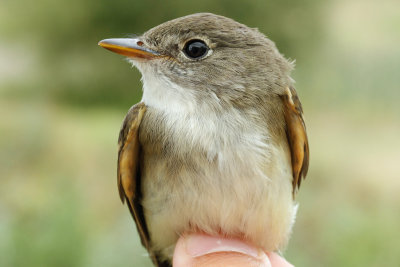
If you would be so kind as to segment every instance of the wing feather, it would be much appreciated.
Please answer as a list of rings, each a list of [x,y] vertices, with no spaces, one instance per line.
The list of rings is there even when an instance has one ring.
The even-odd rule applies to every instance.
[[[149,249],[149,236],[144,218],[142,206],[139,201],[141,196],[140,187],[140,175],[139,166],[140,154],[139,129],[141,121],[146,110],[144,103],[138,103],[130,108],[125,118],[120,131],[118,143],[119,147],[118,156],[117,174],[119,195],[123,203],[126,201],[133,218],[135,220],[142,244],[147,249]]]
[[[120,131],[118,143],[119,144],[117,173],[119,194],[122,202],[126,201],[130,212],[136,224],[141,240],[142,244],[147,250],[154,264],[159,267],[168,267],[172,266],[168,262],[162,261],[158,255],[150,248],[150,239],[149,234],[145,220],[142,206],[140,202],[141,200],[141,175],[140,171],[141,149],[141,145],[139,141],[139,130],[142,119],[146,111],[146,107],[144,103],[141,102],[131,107],[125,118]]]
[[[302,106],[295,90],[293,87],[287,87],[285,93],[281,96],[284,106],[284,114],[286,125],[286,132],[288,143],[290,148],[293,177],[292,186],[293,184],[293,196],[297,190],[300,187],[302,179],[305,179],[308,171],[309,163],[309,147],[305,124],[304,122]]]

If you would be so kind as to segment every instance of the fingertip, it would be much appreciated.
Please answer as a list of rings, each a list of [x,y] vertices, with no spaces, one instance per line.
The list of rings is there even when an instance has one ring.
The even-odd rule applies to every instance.
[[[284,258],[273,252],[268,252],[267,254],[272,266],[275,267],[294,267],[294,265],[293,265],[284,259]]]
[[[201,234],[193,234],[191,235],[181,237],[178,241],[174,252],[173,263],[173,267],[194,266],[261,266],[270,267],[271,263],[267,255],[262,251],[253,247],[246,243],[237,239],[229,239],[218,237],[214,237]]]

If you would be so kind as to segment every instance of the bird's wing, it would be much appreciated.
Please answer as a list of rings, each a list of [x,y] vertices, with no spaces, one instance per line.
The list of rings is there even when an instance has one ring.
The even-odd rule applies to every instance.
[[[147,107],[141,102],[130,108],[125,118],[120,131],[118,143],[119,147],[117,173],[119,194],[122,202],[126,201],[131,214],[136,224],[141,240],[142,244],[147,250],[154,264],[159,267],[170,267],[171,265],[167,262],[160,260],[160,256],[150,249],[150,239],[149,234],[145,220],[142,206],[140,202],[141,198],[141,190],[140,186],[141,182],[140,164],[141,156],[141,145],[139,141],[139,128]]]
[[[302,179],[304,179],[307,173],[309,164],[309,146],[307,137],[306,128],[304,121],[302,107],[294,87],[287,87],[285,93],[281,96],[284,106],[284,114],[286,125],[286,132],[288,143],[290,148],[293,177],[292,186],[293,184],[293,195],[300,186]]]
[[[119,147],[118,156],[117,174],[119,194],[122,202],[126,200],[130,211],[136,223],[139,234],[141,238],[142,245],[147,249],[149,249],[149,236],[144,218],[142,206],[139,201],[141,196],[140,183],[140,174],[139,165],[141,147],[139,141],[139,129],[146,107],[144,103],[138,103],[130,108],[124,120],[120,131],[118,143]]]

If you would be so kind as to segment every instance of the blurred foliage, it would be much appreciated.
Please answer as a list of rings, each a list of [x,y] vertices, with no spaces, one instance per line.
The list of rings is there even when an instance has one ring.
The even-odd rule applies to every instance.
[[[399,149],[400,115],[399,101],[400,39],[400,3],[395,0],[330,0],[324,1],[208,0],[192,2],[182,0],[168,1],[85,0],[55,1],[2,0],[0,4],[0,111],[3,117],[0,123],[0,266],[150,266],[126,208],[119,203],[115,181],[116,139],[125,111],[141,98],[140,74],[120,57],[96,46],[100,39],[139,34],[167,20],[197,12],[212,12],[230,17],[252,27],[257,27],[274,41],[285,56],[297,60],[297,67],[293,74],[304,106],[311,146],[311,170],[297,198],[301,204],[293,236],[285,257],[298,266],[397,266],[400,259],[400,235],[398,228],[400,217],[400,197],[397,192],[400,185]]]

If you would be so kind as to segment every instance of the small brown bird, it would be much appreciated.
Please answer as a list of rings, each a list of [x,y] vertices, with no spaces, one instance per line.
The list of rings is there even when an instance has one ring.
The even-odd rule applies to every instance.
[[[142,72],[143,100],[130,109],[123,123],[119,138],[118,173],[118,185],[121,201],[126,201],[136,223],[143,245],[148,251],[154,263],[159,266],[170,266],[174,247],[181,234],[197,232],[240,238],[266,251],[280,251],[287,245],[297,208],[294,198],[296,191],[308,171],[309,151],[301,105],[289,74],[293,67],[278,51],[273,42],[258,31],[225,17],[207,13],[202,13],[179,18],[157,26],[136,39],[107,39],[100,42],[100,46],[127,57]]]

